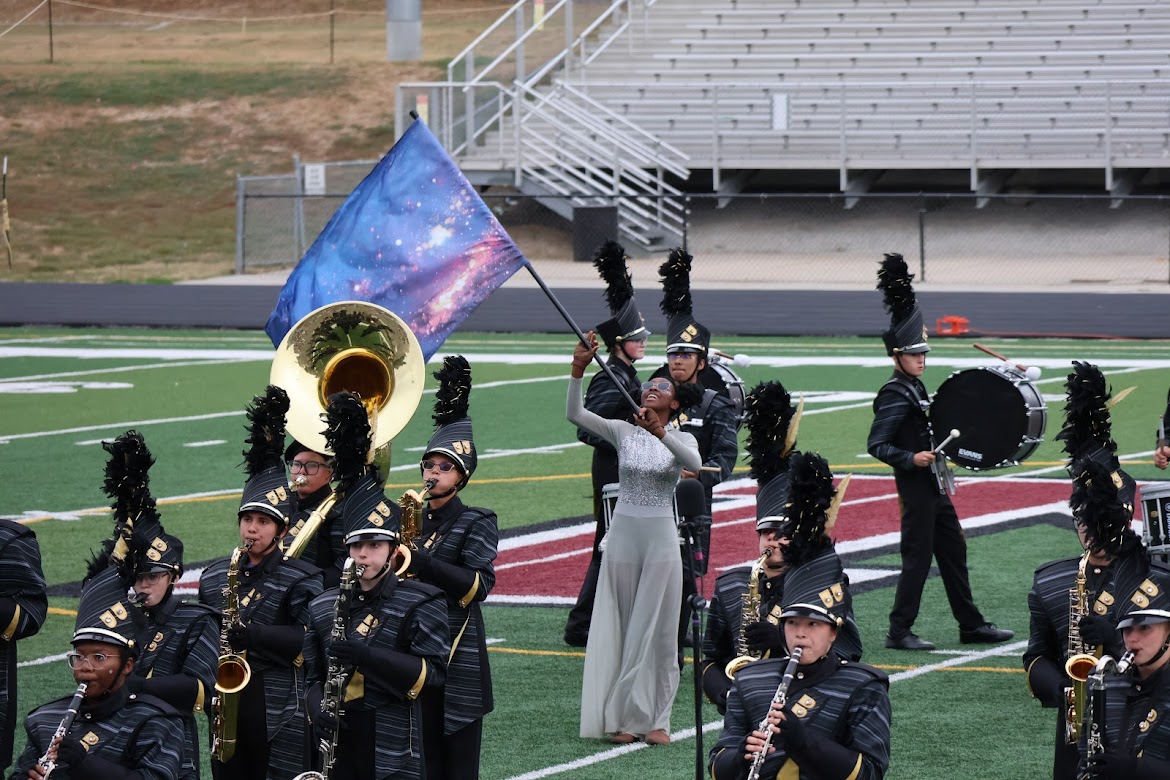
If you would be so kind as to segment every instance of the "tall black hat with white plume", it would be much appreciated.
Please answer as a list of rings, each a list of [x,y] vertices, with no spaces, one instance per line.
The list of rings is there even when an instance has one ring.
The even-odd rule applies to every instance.
[[[891,318],[891,327],[881,335],[888,355],[925,353],[930,349],[927,343],[927,333],[912,284],[913,278],[901,254],[890,253],[885,255],[878,272],[877,289],[882,290],[884,305]]]
[[[593,263],[606,285],[605,298],[612,317],[597,326],[597,331],[608,349],[612,350],[623,341],[645,340],[650,334],[635,303],[632,279],[627,269],[625,249],[618,243],[611,240],[602,245],[596,252]]]

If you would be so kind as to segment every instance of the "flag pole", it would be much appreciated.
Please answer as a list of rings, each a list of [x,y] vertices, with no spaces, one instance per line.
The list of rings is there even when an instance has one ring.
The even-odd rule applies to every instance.
[[[523,261],[525,267],[554,306],[582,343],[587,347],[592,346],[581,329],[534,268],[525,257]],[[601,358],[600,354],[595,353],[593,358],[607,376],[614,384],[636,415],[641,412],[641,407],[634,400],[625,387],[618,379],[609,365]]]

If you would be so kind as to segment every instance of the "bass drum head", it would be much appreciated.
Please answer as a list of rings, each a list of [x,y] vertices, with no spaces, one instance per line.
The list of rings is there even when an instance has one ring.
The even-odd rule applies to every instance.
[[[1012,380],[995,371],[979,368],[955,372],[941,385],[931,405],[930,418],[936,441],[943,441],[952,429],[958,429],[962,435],[943,450],[956,465],[972,470],[985,470],[1014,464],[1027,430],[1028,416],[1024,398]]]
[[[743,381],[731,368],[720,362],[709,362],[697,378],[704,387],[712,389],[730,399],[735,413],[737,429],[742,424],[746,395]]]

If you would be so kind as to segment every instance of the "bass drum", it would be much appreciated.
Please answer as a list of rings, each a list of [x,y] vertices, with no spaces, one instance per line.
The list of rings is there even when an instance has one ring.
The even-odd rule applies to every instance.
[[[714,390],[730,399],[735,413],[737,429],[742,425],[746,395],[742,379],[727,365],[714,357],[699,374],[698,381],[706,388]]]
[[[1047,417],[1047,407],[1036,387],[1022,372],[1007,366],[989,366],[955,372],[939,387],[930,407],[930,420],[936,440],[942,441],[953,428],[959,430],[961,435],[944,448],[945,455],[957,465],[975,471],[1015,466],[1033,454],[1043,440]]]

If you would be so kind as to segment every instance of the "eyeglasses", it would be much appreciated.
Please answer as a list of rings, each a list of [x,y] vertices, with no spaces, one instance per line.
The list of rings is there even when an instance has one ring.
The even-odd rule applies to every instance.
[[[302,470],[306,475],[311,476],[316,475],[321,467],[331,468],[330,464],[314,461],[306,461],[302,462],[293,460],[288,462],[288,466],[290,473],[295,473]]]
[[[443,473],[447,473],[456,467],[454,463],[448,462],[439,462],[432,460],[425,460],[420,463],[423,470],[437,469]]]
[[[641,390],[644,392],[654,390],[661,392],[665,392],[673,390],[673,386],[671,382],[663,379],[646,381],[641,384]]]
[[[136,582],[155,583],[160,581],[165,577],[169,576],[169,572],[161,571],[155,571],[153,572],[143,572],[138,574],[135,579]]]
[[[668,351],[667,356],[668,360],[680,359],[685,360],[689,360],[698,357],[698,353],[693,351],[685,350],[676,350],[674,351]]]
[[[66,659],[71,669],[76,669],[81,668],[83,662],[91,668],[104,666],[110,658],[115,657],[105,653],[82,654],[75,652],[70,652],[66,654]]]

